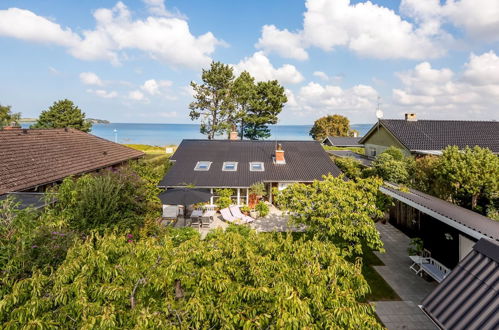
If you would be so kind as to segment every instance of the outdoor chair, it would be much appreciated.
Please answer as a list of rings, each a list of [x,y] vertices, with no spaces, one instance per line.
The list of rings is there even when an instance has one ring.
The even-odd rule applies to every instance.
[[[220,212],[222,216],[222,217],[225,221],[233,223],[234,222],[238,220],[238,219],[234,217],[229,209],[230,208],[223,208],[225,209],[221,209]]]
[[[201,227],[204,228],[209,228],[211,222],[211,218],[210,217],[202,216],[201,219]]]
[[[191,226],[194,227],[199,228],[200,224],[200,218],[198,217],[191,217]]]
[[[230,211],[235,218],[240,219],[241,219],[243,223],[249,223],[254,221],[254,219],[252,217],[242,214],[238,206],[230,206]]]

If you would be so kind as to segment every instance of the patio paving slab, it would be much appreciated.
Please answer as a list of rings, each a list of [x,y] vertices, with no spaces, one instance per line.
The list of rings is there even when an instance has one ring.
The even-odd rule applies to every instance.
[[[411,262],[408,256],[407,250],[410,240],[407,236],[390,224],[385,224],[377,223],[376,225],[379,232],[384,243],[386,253],[375,253],[383,262],[385,266],[374,266],[374,268],[396,292],[403,301],[380,301],[374,302],[377,314],[385,326],[389,329],[438,329],[430,319],[422,312],[418,306],[426,295],[428,295],[437,286],[437,282],[429,282],[418,276],[414,272],[410,270]]]

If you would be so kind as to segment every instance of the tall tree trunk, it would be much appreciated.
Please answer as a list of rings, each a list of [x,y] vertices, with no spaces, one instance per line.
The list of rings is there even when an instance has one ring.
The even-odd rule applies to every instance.
[[[243,140],[244,134],[244,120],[242,117],[241,122],[241,126],[240,131],[241,129],[240,136],[240,140]]]

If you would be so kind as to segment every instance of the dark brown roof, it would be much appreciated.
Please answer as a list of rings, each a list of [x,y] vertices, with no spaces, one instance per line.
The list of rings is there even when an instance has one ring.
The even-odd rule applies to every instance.
[[[488,148],[495,153],[499,153],[499,122],[495,121],[462,121],[440,120],[421,120],[413,121],[389,119],[379,120],[379,124],[386,128],[394,137],[410,151],[441,150],[448,146],[457,146],[460,148],[478,146]],[[377,124],[361,139],[360,143],[365,143],[365,141],[378,124]]]
[[[478,239],[485,237],[499,241],[499,222],[462,207],[456,205],[436,197],[424,193],[417,190],[411,189],[406,193],[388,185],[386,185],[380,188],[382,192],[391,196],[398,200],[407,204],[441,221],[448,221],[449,225]]]
[[[68,176],[89,172],[136,158],[141,157],[143,153],[125,146],[73,129],[18,129],[14,130],[0,130],[0,195],[9,192],[26,190],[41,185],[61,180]]]
[[[486,239],[482,239],[475,244],[474,248],[439,285],[422,301],[422,309],[443,329],[499,329],[499,245]]]
[[[277,141],[261,141],[199,140],[183,140],[174,154],[171,158],[175,163],[162,180],[160,186],[170,187],[192,184],[198,187],[248,187],[257,182],[276,182],[281,181],[295,182],[299,181],[304,182],[321,179],[323,175],[331,174],[338,176],[341,172],[321,146],[319,142],[313,141],[278,141],[282,146],[285,153],[286,164],[274,164],[273,159]],[[193,171],[198,161],[212,161],[209,171]],[[237,171],[233,172],[222,171],[223,162],[234,161],[238,162]],[[249,170],[249,162],[264,162],[264,172],[253,172]]]
[[[363,147],[363,145],[359,143],[359,139],[360,141],[361,137],[346,137],[328,136],[328,137],[324,139],[323,143],[326,143],[326,141],[329,141],[332,146],[343,147]]]

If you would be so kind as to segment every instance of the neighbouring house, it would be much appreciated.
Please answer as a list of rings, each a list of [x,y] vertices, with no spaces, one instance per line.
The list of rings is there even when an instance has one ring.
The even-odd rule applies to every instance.
[[[331,136],[327,136],[322,142],[323,145],[335,147],[357,147],[361,148],[365,147],[361,144],[359,144],[359,139],[360,141],[361,137],[345,137]]]
[[[381,119],[369,130],[367,134],[360,139],[359,143],[364,145],[367,156],[374,157],[378,155],[391,146],[399,148],[407,155],[425,155],[429,154],[440,155],[443,149],[449,146],[457,146],[460,148],[478,146],[488,148],[494,153],[499,153],[499,122],[495,121],[465,121],[443,120],[418,120],[416,114],[412,113],[407,113],[404,120],[392,119]]]
[[[166,189],[177,187],[193,186],[197,188],[204,188],[214,194],[216,188],[231,188],[233,192],[233,202],[241,206],[248,203],[250,193],[249,188],[254,184],[260,182],[264,183],[267,194],[266,198],[272,203],[272,188],[285,189],[288,185],[299,182],[306,183],[321,179],[325,175],[331,174],[337,177],[341,172],[331,159],[318,141],[262,141],[236,140],[183,140],[176,151],[169,159],[174,163],[160,183],[161,187]],[[216,201],[216,196],[211,198],[211,205]]]
[[[489,329],[499,329],[499,295],[498,291],[499,279],[499,245],[495,242],[482,238],[473,246],[472,250],[455,268],[422,302],[421,309],[442,329],[464,329],[468,330]]]
[[[395,204],[390,211],[390,222],[411,237],[418,237],[423,240],[424,248],[431,257],[450,271],[469,253],[476,242],[483,238],[499,242],[499,222],[472,211],[435,197],[413,189],[405,190],[398,188],[394,185],[386,184],[380,188],[381,192],[393,198]]]
[[[142,152],[95,136],[75,129],[17,129],[0,130],[0,200],[10,195],[19,201],[21,205],[39,207],[43,206],[43,198],[42,193],[49,187],[60,182],[68,176],[75,176],[119,166],[130,160],[139,158],[143,156]]]

